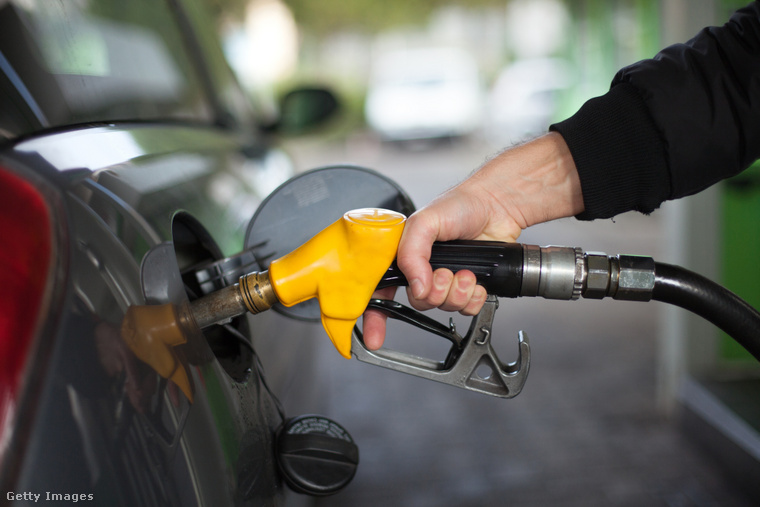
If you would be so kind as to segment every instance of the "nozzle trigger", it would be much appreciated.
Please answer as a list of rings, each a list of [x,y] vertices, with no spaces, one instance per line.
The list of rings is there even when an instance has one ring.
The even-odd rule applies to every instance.
[[[392,318],[402,320],[449,339],[453,344],[445,361],[438,361],[384,348],[372,352],[364,345],[361,331],[355,327],[351,352],[359,361],[466,389],[502,398],[511,398],[520,393],[527,378],[530,364],[530,349],[527,334],[520,331],[518,337],[519,348],[517,361],[505,364],[499,359],[490,342],[494,316],[499,303],[495,295],[489,295],[480,313],[473,318],[466,336],[460,338],[455,331],[411,309],[399,310],[399,304],[380,303],[376,300],[371,301],[369,307],[383,312]]]

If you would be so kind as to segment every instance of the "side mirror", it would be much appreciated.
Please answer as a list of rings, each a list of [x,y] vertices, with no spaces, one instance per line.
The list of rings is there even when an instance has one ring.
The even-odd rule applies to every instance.
[[[286,134],[299,134],[321,124],[333,116],[339,108],[338,100],[332,92],[326,89],[318,88],[300,88],[288,92],[282,99],[280,105],[280,116],[277,122],[267,129]]]

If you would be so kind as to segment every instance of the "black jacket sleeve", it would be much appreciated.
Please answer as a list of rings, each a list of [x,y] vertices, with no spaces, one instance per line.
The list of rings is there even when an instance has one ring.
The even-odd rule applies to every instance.
[[[608,93],[589,101],[572,117],[549,128],[563,136],[569,147],[579,172],[586,210],[576,218],[585,220],[609,217],[631,210],[649,213],[666,200],[693,194],[725,178],[739,173],[760,157],[760,2],[756,1],[734,14],[724,26],[706,28],[687,43],[670,46],[651,59],[638,62],[618,72]]]

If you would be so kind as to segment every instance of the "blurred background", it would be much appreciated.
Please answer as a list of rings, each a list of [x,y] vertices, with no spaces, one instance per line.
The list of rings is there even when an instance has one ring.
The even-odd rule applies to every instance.
[[[360,446],[362,463],[352,485],[320,506],[657,505],[757,505],[760,452],[757,363],[705,321],[659,303],[514,301],[501,301],[493,338],[503,359],[515,358],[517,330],[526,330],[532,342],[532,371],[523,393],[513,400],[493,399],[339,358],[326,339],[316,360],[325,371],[325,399],[313,405],[348,427]],[[344,163],[370,167],[397,180],[420,208],[504,148],[546,131],[549,124],[573,113],[587,99],[605,93],[617,68],[654,55],[661,47],[688,39],[704,26],[723,23],[744,0],[216,0],[228,58],[258,108],[273,115],[280,93],[300,83],[318,83],[335,91],[341,102],[341,115],[326,129],[292,138],[285,145],[299,170]],[[755,169],[693,197],[667,204],[650,216],[626,214],[611,220],[583,223],[570,219],[534,227],[520,238],[526,243],[579,246],[588,251],[650,255],[660,261],[683,265],[721,282],[760,307],[760,270],[754,261],[760,241],[760,192]],[[393,326],[390,339],[434,355],[439,344],[407,327]]]

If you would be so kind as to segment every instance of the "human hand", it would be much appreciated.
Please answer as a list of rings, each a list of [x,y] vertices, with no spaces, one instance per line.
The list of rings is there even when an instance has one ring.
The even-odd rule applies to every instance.
[[[407,293],[411,305],[418,310],[437,308],[473,316],[479,312],[486,298],[486,290],[476,283],[475,274],[466,270],[455,273],[443,268],[433,272],[429,262],[433,242],[460,239],[488,240],[514,242],[528,226],[562,217],[573,216],[583,211],[583,202],[579,178],[567,145],[558,133],[550,133],[528,143],[507,150],[488,162],[460,184],[447,191],[410,217],[407,222],[399,246],[397,263],[409,282]],[[381,347],[385,336],[386,317],[378,311],[369,310],[363,315],[364,345],[373,350]],[[376,292],[375,297],[392,298],[395,291],[391,288]]]

